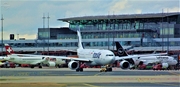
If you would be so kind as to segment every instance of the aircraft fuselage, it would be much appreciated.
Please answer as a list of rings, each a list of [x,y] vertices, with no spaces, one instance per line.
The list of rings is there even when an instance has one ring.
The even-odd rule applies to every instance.
[[[111,64],[115,61],[115,57],[114,53],[108,50],[104,50],[92,49],[81,49],[79,50],[78,51],[78,56],[81,58],[86,58],[91,60],[93,61],[85,64],[89,65],[102,65]]]

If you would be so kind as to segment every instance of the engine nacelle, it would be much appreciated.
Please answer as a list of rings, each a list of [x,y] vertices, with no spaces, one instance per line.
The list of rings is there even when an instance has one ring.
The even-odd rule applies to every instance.
[[[165,69],[169,67],[168,63],[162,63],[162,68]]]
[[[73,70],[78,68],[79,66],[79,62],[75,61],[71,61],[68,63],[68,67],[71,69],[73,69]]]
[[[130,63],[128,61],[124,60],[120,62],[120,66],[122,69],[126,69],[130,68]]]
[[[47,67],[55,67],[56,63],[55,65],[55,62],[53,62],[49,61],[47,65],[49,66]]]

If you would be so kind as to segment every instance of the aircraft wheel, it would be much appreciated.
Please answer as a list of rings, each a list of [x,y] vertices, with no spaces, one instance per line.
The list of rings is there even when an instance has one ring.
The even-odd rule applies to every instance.
[[[61,68],[61,65],[58,64],[58,68]]]
[[[29,67],[34,68],[33,64],[32,66]]]
[[[5,68],[9,68],[9,65],[7,64],[5,64]]]
[[[79,71],[83,72],[83,68],[79,68]]]
[[[42,68],[42,66],[39,66],[39,68]]]
[[[112,69],[113,68],[106,68],[106,71],[110,71],[111,73]]]
[[[78,68],[77,67],[76,72],[79,72],[81,70]]]

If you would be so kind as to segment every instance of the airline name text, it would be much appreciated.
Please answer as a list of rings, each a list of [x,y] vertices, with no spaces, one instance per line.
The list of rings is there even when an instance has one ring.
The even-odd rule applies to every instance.
[[[157,57],[157,59],[168,59],[168,57]]]
[[[100,58],[101,53],[100,52],[98,53],[93,53],[93,58]]]

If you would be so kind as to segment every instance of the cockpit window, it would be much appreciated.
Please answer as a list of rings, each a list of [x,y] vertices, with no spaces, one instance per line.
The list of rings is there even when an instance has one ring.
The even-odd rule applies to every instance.
[[[112,54],[108,54],[105,56],[115,56]]]

